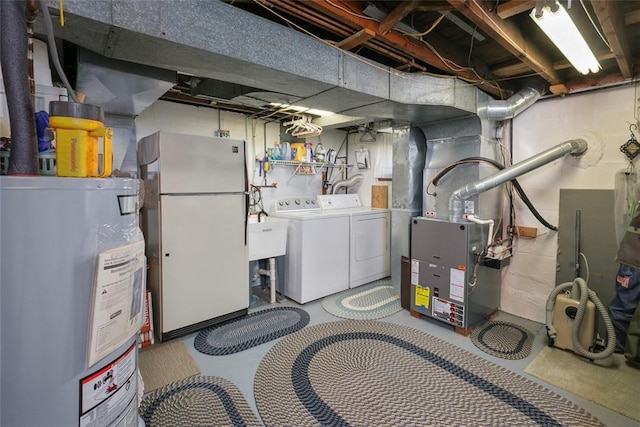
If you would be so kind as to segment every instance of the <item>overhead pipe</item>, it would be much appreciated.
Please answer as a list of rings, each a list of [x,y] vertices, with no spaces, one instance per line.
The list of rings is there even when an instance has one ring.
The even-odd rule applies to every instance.
[[[28,46],[27,27],[25,19],[25,1],[3,1],[0,8],[0,60],[10,122],[11,140],[11,152],[7,175],[39,175],[37,140],[34,107],[31,101],[31,93],[28,74],[28,63],[27,54]]]
[[[533,81],[506,100],[492,100],[488,103],[486,112],[488,119],[500,121],[513,118],[531,106],[541,97],[546,88],[541,84]]]
[[[567,141],[533,156],[484,179],[468,184],[454,191],[451,196],[449,202],[449,220],[453,222],[460,222],[462,219],[464,201],[476,195],[489,190],[514,179],[523,174],[531,171],[569,154],[576,156],[583,154],[588,148],[587,142],[581,139],[576,139]]]

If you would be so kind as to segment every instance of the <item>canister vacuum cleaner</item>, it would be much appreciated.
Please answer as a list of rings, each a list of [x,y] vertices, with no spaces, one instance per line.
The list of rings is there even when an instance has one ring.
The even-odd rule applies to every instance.
[[[571,282],[564,283],[556,286],[547,299],[546,308],[546,324],[548,339],[548,345],[571,351],[592,361],[600,361],[604,365],[609,365],[612,361],[610,357],[615,351],[616,345],[616,339],[615,330],[606,308],[595,292],[588,288],[585,280],[580,277],[579,258],[582,255],[580,251],[580,211],[576,211],[576,246],[575,250],[576,278]],[[596,310],[602,317],[606,330],[606,347],[601,351],[597,351],[596,316]]]
[[[579,277],[573,281],[557,285],[549,296],[546,305],[546,324],[549,346],[553,346],[571,351],[592,361],[607,359],[614,353],[616,344],[615,331],[606,308],[594,292],[588,288],[585,280]],[[600,352],[591,351],[596,348],[596,335],[595,331],[596,323],[596,309],[600,314],[605,324],[607,335],[607,344],[604,350]]]

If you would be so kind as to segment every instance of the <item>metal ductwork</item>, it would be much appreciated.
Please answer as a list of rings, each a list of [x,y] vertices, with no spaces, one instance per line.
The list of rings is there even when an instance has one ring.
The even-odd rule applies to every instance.
[[[486,115],[489,120],[501,121],[513,118],[531,106],[541,97],[545,90],[544,86],[536,82],[530,82],[530,84],[522,89],[506,100],[490,100],[486,108]]]
[[[64,0],[65,26],[55,28],[56,36],[106,57],[245,86],[281,95],[282,102],[290,98],[288,103],[330,111],[350,117],[362,117],[369,121],[391,119],[420,124],[478,114],[478,88],[457,79],[445,79],[401,72],[346,53],[328,44],[216,0],[180,2],[171,0],[144,1],[96,0]],[[56,10],[59,2],[50,0],[49,7]],[[36,20],[36,30],[41,32],[42,22]]]
[[[176,84],[176,73],[172,71],[129,62],[116,60],[98,55],[86,49],[79,49],[76,83],[76,90],[84,94],[86,103],[100,106],[105,113],[121,115],[137,116]]]
[[[588,148],[587,142],[581,139],[576,139],[565,142],[542,152],[486,178],[466,185],[454,191],[449,200],[449,220],[453,222],[460,222],[462,218],[464,200],[496,187],[521,175],[547,164],[568,154],[577,155],[583,154]]]

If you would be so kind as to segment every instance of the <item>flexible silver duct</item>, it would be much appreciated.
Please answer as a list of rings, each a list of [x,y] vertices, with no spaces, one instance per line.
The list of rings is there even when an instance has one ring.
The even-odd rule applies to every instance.
[[[0,59],[9,116],[12,143],[7,175],[39,175],[37,141],[34,108],[32,104],[27,65],[27,47],[28,41],[25,17],[25,1],[3,1],[0,7]]]
[[[544,87],[540,84],[532,83],[528,86],[523,88],[507,100],[492,100],[488,103],[486,112],[488,119],[500,121],[510,119],[516,116],[536,102],[542,95],[544,91]]]
[[[414,127],[395,132],[393,143],[393,158],[392,179],[393,183],[392,202],[392,208],[408,209],[413,212],[422,212],[422,206],[423,188],[422,180],[427,148],[424,132],[420,128]]]
[[[542,152],[486,178],[466,185],[454,191],[451,196],[449,202],[449,220],[453,222],[459,222],[462,220],[463,207],[463,202],[471,197],[496,187],[521,175],[542,166],[566,155],[566,154],[579,155],[583,154],[588,148],[587,142],[581,139],[576,139],[565,142]]]
[[[337,194],[339,190],[343,188],[347,189],[357,184],[362,182],[364,177],[362,174],[357,174],[346,180],[337,181],[337,182],[333,184],[332,190],[332,194]]]

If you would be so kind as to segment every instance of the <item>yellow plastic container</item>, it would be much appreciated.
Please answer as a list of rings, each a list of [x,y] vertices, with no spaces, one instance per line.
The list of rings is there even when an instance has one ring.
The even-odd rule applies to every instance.
[[[292,152],[295,148],[295,157],[292,158],[292,160],[298,162],[302,162],[305,160],[305,156],[306,152],[305,145],[304,143],[291,143],[290,145]]]
[[[95,120],[73,117],[51,116],[48,123],[55,133],[56,157],[56,175],[67,177],[107,177],[111,175],[112,169],[112,129],[104,127],[103,123]],[[102,141],[102,152],[100,156],[100,141]]]

